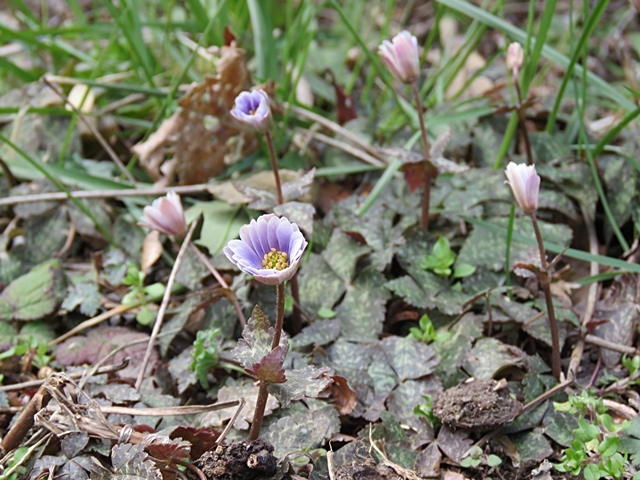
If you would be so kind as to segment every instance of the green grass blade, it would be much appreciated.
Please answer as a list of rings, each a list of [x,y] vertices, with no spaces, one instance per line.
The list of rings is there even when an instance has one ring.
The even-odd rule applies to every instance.
[[[594,30],[604,12],[610,0],[599,0],[595,8],[589,16],[581,35],[574,49],[556,97],[553,108],[548,118],[546,126],[546,132],[551,133],[554,129],[557,116],[563,96],[569,81],[572,77],[572,74],[579,56]]]
[[[640,273],[640,264],[634,264],[615,258],[600,255],[596,255],[580,250],[570,248],[565,251],[565,246],[552,243],[544,242],[545,250],[557,254],[564,252],[565,257],[587,262],[594,262],[607,267],[617,268],[635,273]],[[490,223],[486,221],[464,216],[460,216],[463,220],[475,226],[483,228],[494,233],[507,237],[507,229]],[[535,238],[513,232],[513,241],[531,246],[538,246]]]
[[[61,191],[67,194],[68,197],[78,208],[82,212],[92,221],[95,226],[104,236],[110,243],[115,244],[111,235],[97,220],[92,214],[71,192],[68,188],[53,175],[39,162],[31,157],[19,147],[9,140],[4,135],[0,134],[0,141],[6,144],[50,181]]]
[[[364,215],[376,201],[379,196],[390,182],[398,170],[402,166],[402,162],[397,159],[387,166],[383,174],[377,182],[365,201],[357,211],[357,215]]]
[[[533,49],[528,54],[526,61],[526,65],[523,72],[521,86],[523,98],[527,98],[527,94],[532,80],[535,74],[543,48],[545,44],[549,29],[554,16],[557,0],[547,0],[540,23],[538,34],[536,37]],[[529,30],[527,44],[532,39],[531,30]]]
[[[507,153],[512,140],[515,134],[519,121],[518,114],[515,112],[513,112],[504,134],[503,139],[498,152],[496,158],[494,165],[494,170],[499,170],[502,166],[502,161]]]
[[[464,0],[436,0],[439,2],[461,13],[478,20],[502,32],[520,43],[525,43],[527,40],[527,34],[522,30],[514,26],[502,19]],[[599,91],[604,95],[615,101],[623,108],[627,110],[632,110],[636,108],[635,104],[623,94],[612,86],[605,80],[591,72],[587,72],[587,77],[590,83]],[[569,67],[570,59],[548,45],[543,45],[541,53],[542,56],[555,63],[566,70]],[[584,69],[581,65],[575,65],[574,70],[574,75],[581,75]]]
[[[596,145],[593,150],[593,154],[594,158],[599,156],[607,145],[609,145],[620,133],[624,128],[640,114],[640,107],[632,111],[627,114],[617,125],[607,132],[607,133]]]
[[[270,14],[270,9],[265,0],[247,0],[254,37],[254,46],[258,63],[257,76],[263,80],[277,80],[277,57]]]

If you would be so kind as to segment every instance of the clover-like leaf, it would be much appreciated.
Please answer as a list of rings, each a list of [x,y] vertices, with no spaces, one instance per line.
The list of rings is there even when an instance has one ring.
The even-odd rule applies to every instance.
[[[113,473],[101,467],[96,466],[91,475],[91,479],[104,480],[162,480],[162,475],[144,451],[143,445],[123,444],[117,444],[112,449],[111,456]]]
[[[268,383],[283,383],[287,381],[283,367],[284,357],[282,346],[278,346],[262,358],[259,362],[254,364],[250,369],[246,370],[251,373],[261,380]]]
[[[330,385],[333,381],[327,374],[331,369],[327,367],[318,368],[311,365],[308,365],[300,369],[290,370],[286,370],[286,383],[281,383],[268,385],[268,391],[277,398],[283,407],[287,407],[291,401],[298,400],[306,397],[313,398],[317,397],[322,391]]]

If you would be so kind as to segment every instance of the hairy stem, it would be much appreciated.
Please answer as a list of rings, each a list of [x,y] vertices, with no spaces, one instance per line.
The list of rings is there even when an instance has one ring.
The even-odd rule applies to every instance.
[[[534,213],[531,213],[530,215],[539,249],[541,261],[541,271],[538,276],[542,288],[545,296],[549,321],[552,344],[552,369],[553,375],[556,379],[560,379],[561,368],[560,361],[561,361],[557,320],[556,319],[550,287],[551,276],[547,266],[546,255],[542,238],[538,223]]]
[[[254,441],[259,437],[267,401],[268,397],[267,384],[264,380],[260,380],[258,395],[251,428],[249,434],[248,441]],[[285,297],[284,284],[283,283],[276,285],[276,311],[277,309],[274,337],[272,343],[272,350],[279,346],[283,328],[284,318],[284,301]]]
[[[273,137],[270,131],[267,131],[264,135],[268,147],[272,168],[274,174],[277,192],[278,204],[280,205],[284,203],[281,183],[274,146]]]
[[[248,441],[254,441],[259,438],[260,433],[267,401],[268,397],[267,385],[265,381],[260,380],[259,389],[254,414],[248,438]]]
[[[422,142],[424,154],[425,172],[423,191],[422,207],[420,225],[422,229],[427,230],[429,221],[430,195],[432,178],[433,176],[433,167],[431,163],[428,138],[426,128],[424,122],[424,111],[417,86],[414,81],[411,85],[418,113],[419,122],[421,133]]]
[[[518,124],[525,143],[527,162],[528,165],[532,165],[534,164],[532,151],[531,144],[526,126],[525,120],[525,114],[521,92],[519,84],[516,78],[515,82],[516,93],[517,91],[518,103],[517,112],[519,120]]]

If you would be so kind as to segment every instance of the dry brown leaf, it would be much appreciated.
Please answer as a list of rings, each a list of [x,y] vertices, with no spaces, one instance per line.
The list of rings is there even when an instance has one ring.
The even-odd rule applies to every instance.
[[[234,46],[222,46],[217,64],[215,75],[206,77],[202,83],[191,86],[179,103],[181,108],[158,129],[148,140],[133,147],[132,151],[139,156],[141,165],[156,182],[167,184],[178,183],[184,185],[202,183],[221,172],[226,166],[251,153],[257,149],[258,143],[254,133],[242,130],[236,121],[229,113],[238,94],[244,90],[249,80],[249,76],[244,57],[244,51]],[[161,168],[167,157],[173,151],[175,162],[166,165],[170,168]]]
[[[159,232],[155,230],[151,230],[147,235],[143,243],[141,259],[141,271],[146,272],[161,256],[163,249],[162,244],[159,239]]]

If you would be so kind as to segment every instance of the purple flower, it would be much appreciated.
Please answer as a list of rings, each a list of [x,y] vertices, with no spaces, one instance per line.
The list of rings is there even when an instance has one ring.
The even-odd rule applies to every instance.
[[[175,192],[171,191],[165,197],[161,197],[153,201],[152,205],[144,208],[140,224],[165,234],[177,237],[183,237],[187,231],[187,227],[180,198]]]
[[[240,240],[231,240],[223,250],[227,258],[241,270],[250,275],[260,282],[271,285],[281,284],[292,277],[296,272],[307,244],[297,225],[290,222],[286,217],[278,217],[274,214],[263,215],[240,228]]]
[[[272,118],[269,103],[269,98],[267,94],[264,90],[254,90],[240,93],[235,100],[235,106],[230,112],[232,116],[245,125],[259,132],[264,133],[271,127]]]
[[[524,164],[517,164],[510,162],[507,166],[505,173],[508,180],[505,183],[509,184],[511,188],[516,201],[519,206],[525,213],[529,214],[533,213],[537,210],[539,189],[540,185],[540,178],[537,174],[534,165],[528,166]]]
[[[412,83],[418,78],[419,72],[419,56],[417,39],[405,30],[393,38],[392,41],[384,40],[378,49],[378,53],[395,76],[404,83],[408,84]]]

